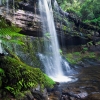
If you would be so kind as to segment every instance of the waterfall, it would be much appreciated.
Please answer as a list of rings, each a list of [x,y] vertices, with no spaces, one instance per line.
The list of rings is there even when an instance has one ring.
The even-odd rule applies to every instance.
[[[13,13],[15,13],[15,0],[13,0]]]
[[[15,17],[15,0],[13,0],[13,5],[12,6],[13,10],[12,10],[14,23],[16,22]]]
[[[6,0],[6,10],[7,16],[8,18],[9,10],[9,0]]]
[[[2,53],[2,49],[1,45],[2,41],[0,39],[0,53]],[[2,1],[0,0],[0,7],[2,5]],[[1,8],[0,10],[0,15],[1,13]]]
[[[63,38],[64,40],[64,35],[62,23],[64,19],[64,16],[60,14],[59,9],[59,8],[58,4],[56,0],[54,0],[54,9],[55,13],[53,14],[55,14],[55,18],[56,24],[59,23],[59,26],[60,30],[59,31],[61,32],[59,32],[61,36],[61,44],[63,48],[64,43]]]
[[[42,7],[46,13],[46,15],[47,21],[43,22],[43,25],[47,25],[43,27],[47,27],[46,26],[48,27],[46,34],[45,32],[44,35],[47,34],[49,34],[50,38],[49,39],[50,42],[49,43],[45,43],[46,51],[51,52],[52,53],[51,57],[53,60],[52,59],[53,62],[52,63],[54,67],[53,70],[54,70],[53,73],[48,72],[48,75],[52,76],[51,75],[51,74],[55,74],[55,76],[59,74],[60,75],[62,75],[62,70],[60,66],[61,66],[61,61],[59,52],[59,48],[57,40],[56,32],[54,24],[52,12],[52,8],[49,2],[50,10],[48,6],[47,0],[41,0],[43,1],[40,0],[39,3],[41,4],[39,4],[41,7],[43,2],[44,8]],[[49,47],[51,44],[51,50]],[[47,61],[47,62],[49,66],[49,61]],[[42,16],[44,15],[42,14],[41,14]],[[49,54],[48,56],[50,56]],[[48,71],[48,68],[47,69]]]
[[[0,53],[4,53],[3,52],[1,45],[2,41],[0,39]]]
[[[1,0],[0,1],[0,7],[2,4]],[[1,13],[1,7],[0,9],[0,15]]]
[[[51,3],[51,1],[49,0],[50,1],[46,0],[39,0],[39,7],[40,11],[41,19],[43,26],[42,24],[43,29],[44,39],[44,53],[39,53],[40,60],[42,61],[45,67],[45,70],[46,74],[56,81],[61,81],[59,82],[63,81],[61,82],[66,81],[71,81],[71,79],[65,76],[64,77],[64,73],[61,65],[62,61],[62,59],[60,55],[60,54],[59,50],[60,51],[57,38],[57,35],[54,23],[53,13]],[[66,63],[65,64],[66,66]]]

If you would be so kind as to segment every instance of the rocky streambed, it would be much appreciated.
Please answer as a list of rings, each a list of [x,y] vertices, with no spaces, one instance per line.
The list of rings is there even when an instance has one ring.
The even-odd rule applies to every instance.
[[[78,73],[73,75],[73,77],[78,79],[77,81],[65,83],[60,83],[55,89],[49,96],[50,100],[100,100],[100,66],[98,62],[97,64],[93,62],[94,63],[88,63],[89,66],[85,67],[80,67],[76,69]]]

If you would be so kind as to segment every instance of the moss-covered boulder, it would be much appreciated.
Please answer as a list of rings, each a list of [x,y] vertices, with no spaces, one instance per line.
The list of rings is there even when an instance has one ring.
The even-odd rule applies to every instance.
[[[41,90],[45,87],[52,87],[54,83],[54,81],[47,76],[47,75],[43,73],[40,69],[31,67],[23,63],[22,62],[10,57],[6,56],[4,57],[0,57],[0,90],[3,90],[0,92],[6,91],[4,92],[8,92],[14,95],[15,95],[20,92],[25,91],[29,89],[37,87],[39,85],[41,86]]]

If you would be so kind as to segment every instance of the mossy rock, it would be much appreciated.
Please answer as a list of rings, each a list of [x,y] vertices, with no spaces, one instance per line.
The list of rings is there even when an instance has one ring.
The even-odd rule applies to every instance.
[[[83,59],[88,58],[88,59],[98,59],[98,57],[96,55],[95,52],[88,52],[88,51],[86,51],[87,50],[87,48],[84,48],[83,51],[79,52],[68,53],[66,54],[66,58],[69,63],[71,63],[71,64],[78,64],[79,62],[82,61]],[[86,49],[86,50],[85,49]],[[86,52],[85,51],[86,51]],[[84,52],[84,53],[83,52]]]
[[[34,68],[27,65],[18,60],[15,59],[8,56],[3,57],[5,58],[0,58],[0,69],[2,69],[3,70],[5,75],[1,79],[2,82],[1,89],[8,91],[13,94],[15,95],[19,92],[28,90],[28,89],[37,87],[39,84],[43,90],[44,87],[52,87],[55,82],[51,79],[38,68]]]

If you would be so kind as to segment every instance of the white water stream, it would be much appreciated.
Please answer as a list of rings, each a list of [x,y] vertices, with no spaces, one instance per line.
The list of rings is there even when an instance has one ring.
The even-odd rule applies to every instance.
[[[0,8],[2,4],[1,0],[0,1]],[[0,9],[0,15],[1,13],[1,7]]]
[[[60,55],[60,51],[57,38],[57,35],[54,23],[53,13],[51,4],[51,0],[39,0],[39,6],[41,18],[43,26],[41,27],[43,27],[44,39],[44,45],[45,49],[44,50],[44,54],[40,53],[39,52],[39,56],[45,67],[46,74],[52,78],[52,79],[56,81],[63,82],[71,81],[72,80],[68,77],[63,75],[65,74],[64,73],[61,65],[62,61],[62,59]],[[66,66],[66,70],[67,69],[69,70],[70,68],[68,63],[64,61],[63,61]]]
[[[9,0],[6,0],[6,7],[7,15],[5,16],[8,16],[9,12]]]
[[[2,53],[2,49],[1,44],[2,41],[0,39],[0,53]],[[2,5],[2,1],[0,0],[0,7]],[[0,10],[0,15],[1,13],[1,8]]]
[[[2,41],[0,39],[0,53],[4,53],[3,52],[1,45]]]

